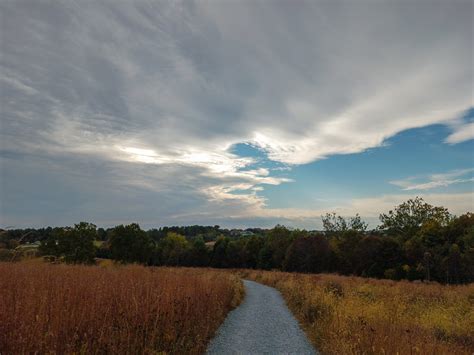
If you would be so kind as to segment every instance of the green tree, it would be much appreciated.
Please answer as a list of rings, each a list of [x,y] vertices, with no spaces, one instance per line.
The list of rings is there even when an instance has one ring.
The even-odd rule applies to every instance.
[[[50,255],[58,257],[60,256],[59,244],[59,240],[61,236],[64,232],[63,229],[65,228],[54,228],[51,233],[49,233],[47,237],[41,241],[41,243],[39,247],[39,251],[41,255]]]
[[[67,227],[63,228],[55,228],[41,244],[40,249],[41,254],[46,255],[53,255],[59,257],[64,257],[64,260],[68,263],[94,263],[95,249],[93,242],[97,237],[96,225],[85,222],[81,222],[75,225],[74,228]]]
[[[246,263],[246,267],[251,268],[256,268],[258,264],[259,255],[260,251],[262,248],[264,243],[264,239],[262,237],[256,236],[251,236],[247,241],[245,245]]]
[[[161,263],[165,265],[175,266],[180,265],[185,265],[189,249],[189,243],[184,236],[174,232],[169,232],[167,236],[161,240],[158,244],[158,248],[160,252],[161,258]]]
[[[270,270],[271,269],[273,264],[272,251],[268,245],[269,244],[264,244],[264,246],[260,249],[258,259],[258,265],[257,263],[258,268],[266,270]]]
[[[351,231],[361,232],[365,232],[368,226],[367,223],[362,220],[359,214],[357,214],[353,217],[346,219],[338,215],[334,212],[328,213],[324,216],[321,217],[326,235],[331,236],[340,236],[344,234],[344,232]]]
[[[277,225],[272,229],[268,231],[267,237],[266,244],[270,251],[272,256],[271,268],[277,268],[281,269],[286,255],[287,250],[297,235],[300,231],[291,232],[289,229],[281,225]]]
[[[60,249],[64,255],[66,262],[73,263],[93,263],[95,254],[94,240],[97,238],[97,232],[96,227],[94,224],[83,222],[78,223],[80,224],[76,224],[74,228],[66,233],[65,238],[61,239],[59,245]]]
[[[144,232],[136,222],[128,225],[119,225],[112,230],[110,234],[110,248],[112,259],[124,263],[131,263],[135,262],[140,263],[147,263],[150,259],[153,247],[152,241],[145,231]]]
[[[196,237],[192,242],[188,253],[187,262],[188,266],[197,266],[201,267],[209,265],[210,261],[209,251],[202,237]]]
[[[219,237],[221,238],[218,238],[215,244],[214,244],[211,263],[212,266],[215,267],[221,268],[228,267],[228,263],[226,251],[227,251],[227,246],[229,242],[229,239],[224,237]]]
[[[439,226],[446,226],[449,222],[451,217],[447,209],[443,207],[436,207],[424,202],[423,198],[417,197],[415,199],[411,199],[394,208],[396,210],[391,210],[386,214],[381,214],[379,218],[381,222],[380,229],[391,235],[398,235],[405,239],[405,240],[412,237],[419,232],[423,225],[429,222],[435,222],[439,224]]]
[[[245,267],[245,241],[242,239],[239,240],[233,240],[228,243],[226,248],[226,252],[227,266],[234,268]]]

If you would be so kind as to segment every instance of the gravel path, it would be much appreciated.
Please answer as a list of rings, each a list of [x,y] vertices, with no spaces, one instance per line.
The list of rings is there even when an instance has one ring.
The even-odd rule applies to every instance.
[[[216,336],[211,342],[206,353],[208,354],[317,354],[301,329],[297,321],[289,311],[280,293],[273,288],[251,281],[243,280],[247,293],[241,305],[230,313],[219,329]]]

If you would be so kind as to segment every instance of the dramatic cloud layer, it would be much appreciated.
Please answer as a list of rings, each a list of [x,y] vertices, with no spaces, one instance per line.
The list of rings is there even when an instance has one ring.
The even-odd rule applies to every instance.
[[[267,210],[265,199],[257,193],[266,186],[292,181],[282,173],[291,166],[315,161],[337,154],[357,153],[383,144],[385,139],[406,129],[442,122],[454,130],[445,142],[454,144],[474,138],[472,123],[460,123],[459,116],[472,105],[472,1],[332,1],[328,2],[248,1],[139,1],[135,2],[87,1],[42,2],[17,0],[1,2],[1,75],[2,223],[70,223],[84,217],[107,222],[135,219],[149,223],[183,223],[218,220],[265,218],[298,218],[309,212]],[[231,150],[237,143],[246,143],[263,151],[268,159],[281,165],[265,168],[259,158],[242,157]],[[425,190],[442,179],[414,188]],[[397,184],[408,191],[412,185]]]

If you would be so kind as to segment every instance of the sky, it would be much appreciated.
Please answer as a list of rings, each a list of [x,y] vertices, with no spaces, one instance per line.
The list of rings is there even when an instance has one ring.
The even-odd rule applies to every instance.
[[[7,0],[0,2],[0,228],[59,226],[86,221],[105,227],[137,221],[144,229],[168,225],[218,225],[229,228],[270,227],[278,223],[297,228],[321,229],[321,215],[334,211],[343,216],[359,214],[374,227],[379,215],[411,197],[420,196],[431,204],[444,206],[457,215],[474,210],[473,2],[469,0],[364,0],[360,1],[340,0],[109,1],[61,1]]]

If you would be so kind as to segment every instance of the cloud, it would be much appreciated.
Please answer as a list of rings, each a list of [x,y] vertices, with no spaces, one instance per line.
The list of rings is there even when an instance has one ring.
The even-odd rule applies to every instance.
[[[269,6],[247,2],[222,4],[175,2],[121,4],[113,7],[92,2],[82,8],[71,2],[51,5],[20,2],[4,4],[4,73],[18,84],[6,87],[4,94],[16,90],[6,111],[14,116],[30,108],[41,109],[31,122],[58,143],[58,136],[86,132],[91,136],[84,142],[63,142],[69,149],[95,139],[107,142],[117,137],[120,129],[146,149],[166,148],[168,156],[185,146],[197,149],[224,151],[233,143],[249,141],[267,150],[271,159],[294,164],[304,163],[333,154],[352,153],[380,145],[384,139],[402,130],[452,119],[472,104],[470,98],[472,72],[470,49],[468,2],[451,6],[420,1],[416,6],[382,3],[368,7],[347,3],[336,5],[303,3],[289,12],[282,3]],[[29,93],[21,103],[21,84]]]
[[[427,190],[440,187],[446,187],[450,185],[455,184],[461,183],[470,182],[474,181],[474,178],[470,178],[468,179],[459,179],[451,180],[431,181],[429,182],[405,187],[405,188],[402,189],[407,191],[411,190]]]
[[[467,169],[460,169],[451,171],[446,173],[438,174],[434,174],[425,178],[421,177],[413,177],[403,180],[398,180],[390,181],[390,183],[401,188],[406,191],[415,190],[427,190],[436,188],[441,187],[446,187],[455,184],[470,182],[474,182],[474,177],[465,175],[471,175],[474,170],[472,167]],[[459,178],[457,177],[464,177],[465,178]]]
[[[455,128],[454,132],[449,135],[446,139],[445,141],[446,143],[455,144],[474,139],[474,122],[470,122],[472,123],[467,123],[460,125]]]
[[[2,40],[1,79],[2,124],[0,136],[2,154],[17,157],[2,160],[2,174],[14,180],[2,184],[2,214],[14,218],[23,210],[13,191],[30,190],[24,184],[34,184],[34,180],[15,179],[16,174],[31,174],[52,181],[61,181],[78,195],[91,196],[88,204],[80,206],[99,212],[93,203],[108,211],[103,217],[123,216],[113,195],[89,193],[93,185],[108,186],[103,190],[114,195],[114,187],[127,186],[143,189],[160,201],[160,212],[172,219],[172,215],[191,215],[196,208],[216,217],[248,215],[247,211],[264,210],[266,202],[257,192],[266,186],[290,182],[275,169],[260,170],[256,161],[230,153],[231,147],[239,143],[249,143],[265,152],[269,159],[289,166],[306,163],[337,154],[354,153],[382,145],[385,139],[403,130],[438,123],[451,124],[461,112],[472,105],[472,2],[457,1],[455,6],[443,2],[419,1],[415,3],[371,2],[300,2],[295,6],[282,2],[194,2],[190,1],[84,2],[65,1],[54,3],[20,0],[0,3],[2,15]],[[466,136],[456,131],[447,142],[454,143]],[[53,203],[43,212],[55,220]],[[39,169],[37,158],[53,170]],[[89,168],[87,177],[77,178],[84,173],[76,169]],[[112,169],[106,173],[101,171],[101,165]]]

